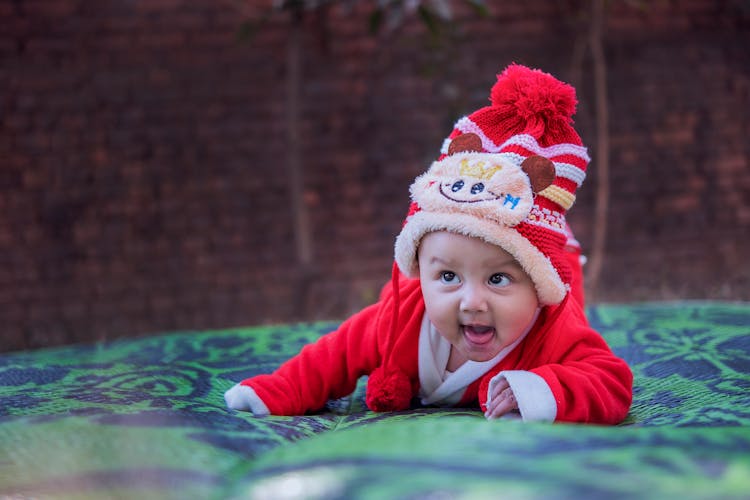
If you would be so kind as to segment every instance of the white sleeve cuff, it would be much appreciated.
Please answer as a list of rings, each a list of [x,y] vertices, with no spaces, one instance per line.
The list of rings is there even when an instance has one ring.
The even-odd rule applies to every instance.
[[[250,411],[256,416],[266,416],[271,413],[265,404],[251,387],[239,384],[237,384],[230,389],[226,391],[224,396],[227,406],[231,409],[243,411]]]
[[[503,379],[507,380],[518,404],[519,410],[523,421],[528,422],[536,421],[551,422],[555,420],[557,409],[556,402],[550,388],[544,379],[533,372],[520,370],[510,370],[501,372],[491,379],[488,390],[488,401],[496,384]]]

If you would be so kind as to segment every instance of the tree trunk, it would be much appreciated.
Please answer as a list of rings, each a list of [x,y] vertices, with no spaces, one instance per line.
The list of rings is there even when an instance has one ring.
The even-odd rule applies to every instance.
[[[606,60],[603,47],[602,32],[605,20],[604,5],[604,0],[592,0],[592,13],[589,37],[589,44],[591,48],[593,63],[595,102],[596,149],[595,163],[597,170],[597,176],[592,251],[587,268],[587,300],[595,301],[606,249],[606,244],[610,190],[609,183],[609,145]]]
[[[292,213],[295,256],[296,279],[300,282],[293,288],[297,291],[294,299],[295,315],[301,318],[306,318],[309,308],[308,304],[313,271],[311,235],[307,206],[304,200],[304,173],[301,154],[300,125],[301,120],[300,101],[302,82],[302,56],[301,35],[303,16],[302,7],[291,8],[292,21],[288,40],[286,66],[287,64],[286,88],[287,172],[290,195],[290,205]]]

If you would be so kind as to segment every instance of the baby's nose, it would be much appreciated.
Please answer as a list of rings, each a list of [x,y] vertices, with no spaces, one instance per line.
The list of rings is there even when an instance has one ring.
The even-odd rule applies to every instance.
[[[468,285],[464,287],[460,305],[461,311],[466,312],[485,312],[488,308],[485,292],[481,286],[475,285]]]

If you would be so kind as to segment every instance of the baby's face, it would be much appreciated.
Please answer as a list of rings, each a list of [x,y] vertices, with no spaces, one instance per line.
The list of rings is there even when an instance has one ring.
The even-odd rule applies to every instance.
[[[520,337],[533,321],[539,304],[534,284],[516,260],[501,248],[480,239],[443,231],[428,233],[422,240],[418,251],[419,274],[428,317],[439,333],[466,359],[480,362],[489,360]]]

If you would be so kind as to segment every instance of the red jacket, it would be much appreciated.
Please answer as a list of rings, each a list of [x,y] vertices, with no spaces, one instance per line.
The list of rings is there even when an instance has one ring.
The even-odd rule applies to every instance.
[[[379,302],[364,309],[347,320],[336,330],[305,346],[299,354],[284,363],[272,375],[262,375],[244,380],[241,384],[252,388],[274,415],[297,415],[322,408],[328,400],[342,397],[352,393],[360,376],[371,374],[368,389],[368,406],[374,409],[402,409],[419,392],[418,345],[421,323],[425,309],[419,280],[406,280],[402,278],[398,283],[399,294],[394,294],[391,282],[384,288]],[[478,403],[484,411],[487,398],[487,389],[490,379],[501,371],[514,370],[530,371],[542,377],[551,390],[557,406],[556,421],[614,424],[621,422],[627,414],[632,400],[632,374],[625,362],[613,354],[601,336],[589,326],[578,301],[568,297],[560,305],[544,307],[531,330],[520,344],[487,373],[469,385],[458,406]],[[383,390],[382,373],[372,373],[385,364],[389,373],[400,372],[401,386],[395,389],[401,402],[379,404],[371,394]],[[389,386],[385,392],[395,390]]]

